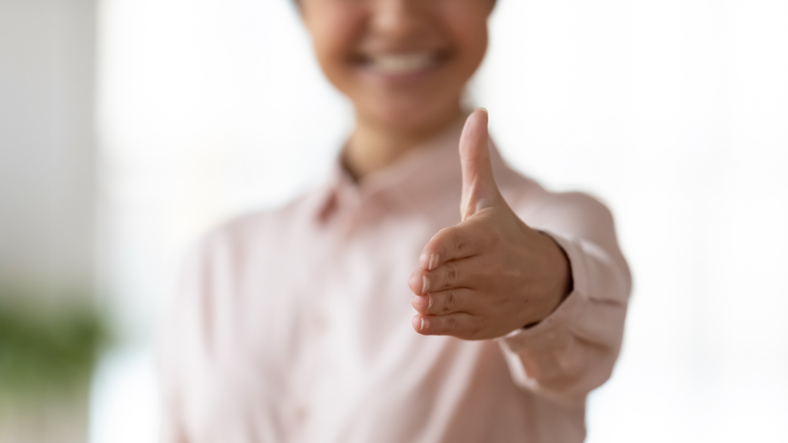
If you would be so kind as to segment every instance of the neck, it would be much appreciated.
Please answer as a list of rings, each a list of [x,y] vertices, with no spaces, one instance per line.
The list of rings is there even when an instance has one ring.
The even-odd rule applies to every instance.
[[[358,117],[356,126],[343,151],[342,158],[345,167],[355,180],[359,181],[368,175],[386,168],[407,152],[426,143],[447,129],[463,115],[462,109],[458,106],[439,118],[412,130],[405,130]]]

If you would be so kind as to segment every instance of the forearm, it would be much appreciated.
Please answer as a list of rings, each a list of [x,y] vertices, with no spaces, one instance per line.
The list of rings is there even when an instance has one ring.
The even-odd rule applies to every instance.
[[[609,252],[600,246],[586,240],[568,239],[552,234],[570,259],[573,288],[556,310],[539,323],[526,329],[515,331],[500,340],[514,379],[521,386],[557,400],[570,402],[582,400],[593,389],[605,382],[609,377],[618,354],[622,338],[627,298],[630,288],[630,280],[628,268],[622,258],[615,257],[617,251]]]

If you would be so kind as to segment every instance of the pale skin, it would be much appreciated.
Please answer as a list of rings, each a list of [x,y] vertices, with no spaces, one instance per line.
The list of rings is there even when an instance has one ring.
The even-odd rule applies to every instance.
[[[494,5],[494,0],[302,0],[299,6],[304,23],[311,34],[317,58],[327,78],[353,102],[357,124],[342,153],[345,166],[357,180],[388,166],[409,150],[439,135],[465,114],[460,105],[464,87],[483,59],[487,43],[487,19]],[[490,163],[487,110],[478,109],[467,118],[459,146],[463,178],[460,224],[440,230],[424,247],[415,270],[407,283],[414,295],[411,303],[417,312],[412,321],[413,328],[422,335],[449,335],[464,339],[492,339],[543,320],[559,306],[573,286],[567,257],[553,238],[528,226],[512,211],[496,185]]]

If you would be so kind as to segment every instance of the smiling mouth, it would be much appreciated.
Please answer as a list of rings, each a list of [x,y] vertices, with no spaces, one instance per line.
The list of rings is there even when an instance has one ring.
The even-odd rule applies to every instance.
[[[377,72],[388,75],[405,75],[418,73],[428,69],[438,64],[443,57],[440,52],[428,51],[394,54],[388,54],[365,56],[361,59],[362,65],[370,68]]]

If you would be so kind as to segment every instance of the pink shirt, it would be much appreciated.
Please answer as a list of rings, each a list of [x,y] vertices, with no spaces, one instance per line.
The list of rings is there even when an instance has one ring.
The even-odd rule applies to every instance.
[[[461,122],[436,140],[411,152],[385,170],[355,185],[337,164],[329,183],[283,208],[244,216],[206,235],[187,260],[172,309],[162,328],[161,367],[165,443],[238,443],[257,442],[380,443],[579,442],[583,440],[586,395],[609,378],[620,347],[630,285],[630,273],[618,247],[611,214],[601,203],[582,193],[553,194],[508,168],[493,149],[493,166],[502,194],[522,220],[532,227],[548,231],[564,249],[570,261],[575,288],[555,312],[539,324],[495,340],[465,341],[451,337],[421,336],[411,328],[414,311],[407,283],[424,245],[438,230],[460,222],[461,172],[458,151]]]

